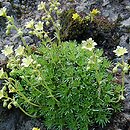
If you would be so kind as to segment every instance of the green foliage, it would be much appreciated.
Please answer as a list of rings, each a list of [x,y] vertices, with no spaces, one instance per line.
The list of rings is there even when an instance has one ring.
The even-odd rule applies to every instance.
[[[55,127],[55,129],[61,129],[65,127],[71,129],[75,130],[79,129],[86,130],[95,123],[99,124],[103,126],[108,122],[111,115],[114,111],[120,110],[120,103],[116,102],[120,96],[121,86],[112,82],[113,78],[112,74],[107,71],[111,64],[105,57],[102,57],[102,51],[97,49],[94,53],[98,60],[96,60],[94,64],[91,64],[89,69],[87,69],[90,59],[92,52],[81,49],[81,46],[77,46],[75,42],[64,42],[61,46],[57,46],[47,47],[42,45],[38,50],[39,54],[35,54],[35,51],[31,56],[34,62],[30,66],[26,67],[18,67],[9,73],[11,77],[14,81],[10,83],[15,91],[13,95],[14,100],[18,103],[15,105],[25,109],[28,114],[39,117],[40,116],[44,116],[46,126],[49,128]],[[99,84],[96,79],[97,75],[95,68],[95,66],[98,66],[98,81],[100,81],[100,85]],[[101,90],[99,92],[99,85]]]
[[[49,4],[51,8],[48,10],[47,6],[45,2],[41,2],[37,9],[45,12],[46,16],[41,19],[45,20],[47,25],[52,22],[55,32],[54,39],[49,38],[48,32],[44,31],[43,22],[36,22],[32,20],[26,23],[25,27],[28,29],[30,34],[35,35],[41,40],[41,44],[39,48],[32,49],[31,47],[27,45],[25,40],[23,37],[23,31],[15,26],[13,17],[7,16],[6,8],[0,9],[0,16],[7,18],[7,29],[6,33],[9,34],[12,29],[16,30],[16,34],[21,38],[23,45],[19,45],[14,51],[13,46],[6,46],[2,53],[9,58],[8,59],[7,67],[11,71],[7,73],[2,69],[0,71],[0,79],[5,79],[4,86],[0,91],[0,98],[3,102],[3,107],[8,107],[8,109],[11,109],[12,105],[21,109],[26,115],[33,117],[44,117],[44,121],[48,129],[54,128],[55,129],[59,129],[68,128],[74,130],[88,130],[90,126],[96,123],[103,126],[108,122],[110,118],[113,113],[120,110],[120,102],[123,90],[122,91],[123,87],[113,82],[113,75],[108,70],[112,63],[106,59],[108,58],[102,56],[103,51],[95,48],[97,44],[90,37],[87,41],[83,40],[83,46],[77,45],[77,41],[61,42],[61,36],[60,32],[61,30],[60,21],[52,17],[52,13],[56,13],[58,18],[60,12],[58,10],[60,3],[52,0]],[[74,22],[78,21],[80,23],[85,22],[84,24],[87,24],[77,13],[73,12],[73,16],[71,13],[71,18]],[[92,10],[89,16],[84,18],[90,23],[93,21],[94,15],[100,12],[96,9]],[[57,41],[53,42],[56,37]]]

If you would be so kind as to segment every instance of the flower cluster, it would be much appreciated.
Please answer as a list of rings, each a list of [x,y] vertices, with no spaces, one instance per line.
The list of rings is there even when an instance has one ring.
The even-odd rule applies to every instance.
[[[122,60],[121,63],[119,61],[113,69],[113,73],[116,73],[118,71],[118,67],[120,67],[122,70],[121,75],[122,73],[122,90],[121,94],[119,98],[122,100],[126,99],[124,97],[124,91],[125,83],[124,82],[125,78],[124,80],[125,76],[125,73],[128,73],[128,71],[130,67],[130,65],[128,63],[124,62],[124,55],[128,53],[127,49],[119,46],[117,46],[116,50],[112,51],[119,57],[121,57]]]
[[[100,12],[98,9],[94,9],[91,11],[90,12],[85,18],[87,21],[91,21],[92,22],[93,21],[95,16],[97,16]],[[74,20],[77,20],[82,21],[83,20],[78,13],[74,13],[72,16],[73,21]]]
[[[120,67],[121,67],[123,71],[123,72],[127,73],[129,69],[130,65],[129,67],[129,64],[125,63],[124,60],[124,54],[128,53],[127,49],[119,46],[117,46],[116,50],[113,51],[117,56],[122,58],[122,63],[119,63],[119,61],[113,69],[113,73],[117,72],[119,66]]]
[[[33,35],[36,35],[40,40],[41,38],[42,42],[44,37],[44,40],[49,40],[46,42],[50,42],[52,41],[48,34],[49,33],[45,28],[44,30],[44,25],[48,27],[49,27],[50,24],[52,24],[54,28],[55,32],[55,35],[54,35],[57,39],[59,43],[61,43],[60,36],[60,21],[55,19],[54,17],[55,15],[57,19],[58,18],[60,13],[61,13],[60,8],[59,10],[60,3],[57,1],[49,1],[48,4],[44,2],[40,2],[40,4],[38,6],[38,11],[44,11],[45,15],[44,13],[44,16],[41,17],[41,21],[38,21],[36,24],[33,19],[30,21],[26,23],[25,27],[28,29],[30,29],[29,33]],[[49,6],[49,10],[48,8],[47,6]],[[53,37],[52,39],[54,39]]]
[[[15,59],[12,55],[12,57],[10,56],[13,52],[14,54],[13,47],[13,46],[7,46],[9,45],[5,46],[5,48],[6,49],[2,50],[2,52],[5,56],[10,57],[10,60],[8,64],[9,67],[10,65],[9,66],[11,60],[11,64],[12,63],[12,59],[19,61],[19,56],[20,56],[24,58],[20,61],[22,61],[21,66],[26,67],[27,67],[33,62],[33,58],[32,60],[31,56],[27,57],[23,57],[24,55],[25,54],[24,51],[25,47],[20,45],[15,49],[15,55],[14,53]]]

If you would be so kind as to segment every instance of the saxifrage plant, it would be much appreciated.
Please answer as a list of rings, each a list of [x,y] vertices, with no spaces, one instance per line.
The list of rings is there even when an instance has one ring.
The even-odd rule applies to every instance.
[[[6,9],[4,8],[0,11],[0,15],[6,17],[8,21],[7,32],[8,34],[12,28],[16,30],[18,35],[20,36],[24,45],[20,45],[15,49],[13,49],[13,46],[8,46],[1,52],[8,57],[7,67],[11,70],[8,75],[2,68],[0,71],[0,78],[4,79],[5,81],[3,88],[0,91],[0,98],[3,102],[3,106],[6,107],[7,106],[9,110],[13,105],[20,108],[23,112],[29,116],[34,117],[44,117],[44,121],[48,129],[54,128],[59,129],[68,128],[74,130],[88,130],[90,126],[96,123],[103,126],[108,122],[113,112],[120,111],[120,104],[122,89],[121,85],[119,85],[113,82],[113,75],[108,70],[112,63],[106,59],[108,58],[102,56],[103,51],[95,48],[96,43],[90,37],[87,41],[82,41],[83,46],[77,45],[76,41],[64,42],[63,44],[61,41],[59,31],[60,30],[59,25],[57,26],[51,17],[51,15],[46,9],[45,3],[41,2],[41,3],[38,7],[39,10],[44,9],[48,15],[49,19],[53,23],[56,33],[56,37],[58,41],[58,45],[49,38],[48,33],[43,30],[43,24],[40,20],[37,24],[32,20],[26,24],[26,28],[31,29],[30,33],[36,36],[41,39],[42,43],[39,48],[34,51],[32,51],[30,47],[26,45],[25,41],[22,36],[22,29],[19,29],[14,25],[13,18],[6,15]],[[50,46],[47,45],[51,42]],[[74,19],[76,18],[73,14]]]
[[[4,77],[5,81],[4,87],[1,91],[1,98],[4,102],[4,106],[8,105],[8,109],[13,105],[20,108],[24,113],[32,117],[38,117],[43,116],[45,120],[45,123],[48,128],[57,127],[55,128],[61,129],[65,127],[75,130],[80,129],[87,130],[90,125],[97,123],[103,126],[108,122],[111,115],[114,111],[120,110],[120,105],[119,101],[120,93],[122,89],[121,86],[113,82],[113,78],[112,74],[107,71],[111,64],[105,57],[102,57],[102,51],[97,49],[90,51],[84,50],[85,46],[77,46],[75,42],[66,42],[59,46],[55,46],[51,47],[41,46],[38,50],[39,54],[32,53],[30,56],[25,53],[21,54],[17,54],[17,49],[22,48],[20,45],[16,50],[14,56],[11,50],[11,53],[7,55],[10,59],[7,64],[8,68],[12,69],[9,76],[2,70],[1,78]],[[92,43],[92,38],[86,41],[87,42]],[[89,49],[95,47],[90,45]],[[8,94],[8,90],[13,95]],[[85,41],[83,43],[85,44]]]

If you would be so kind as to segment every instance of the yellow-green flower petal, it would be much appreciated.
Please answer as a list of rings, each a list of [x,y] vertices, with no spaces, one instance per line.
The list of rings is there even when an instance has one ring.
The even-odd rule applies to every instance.
[[[82,43],[83,44],[82,47],[84,49],[91,51],[94,49],[97,44],[98,43],[94,42],[95,41],[91,39],[93,38],[89,38],[87,41],[83,40]]]
[[[80,17],[79,14],[75,13],[74,13],[72,17],[73,19],[74,20],[75,20]]]
[[[117,46],[117,49],[113,51],[118,57],[119,57],[127,53],[128,53],[127,49],[119,46]]]
[[[7,56],[13,53],[13,48],[12,50],[13,46],[10,46],[6,45],[4,49],[3,51],[2,49],[2,53],[6,56]]]
[[[90,13],[94,15],[96,15],[100,13],[101,12],[97,9],[93,9]]]
[[[43,10],[45,7],[45,2],[41,2],[38,6],[38,10]]]
[[[1,16],[5,17],[6,15],[6,8],[4,7],[0,9],[0,16]]]
[[[23,55],[24,51],[24,46],[19,45],[19,46],[16,50],[15,48],[15,52],[16,56]]]
[[[22,63],[21,66],[26,67],[28,67],[33,61],[33,60],[30,55],[29,57],[25,58],[22,59]]]
[[[35,26],[35,29],[40,31],[43,30],[43,22],[39,21]]]
[[[34,25],[34,20],[32,18],[32,20],[26,23],[25,27],[28,28],[33,29]]]

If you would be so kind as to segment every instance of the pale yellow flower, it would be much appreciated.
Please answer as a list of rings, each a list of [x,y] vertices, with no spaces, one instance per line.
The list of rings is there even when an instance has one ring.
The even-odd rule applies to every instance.
[[[1,68],[0,73],[0,79],[1,79],[4,73],[3,68]]]
[[[83,44],[82,49],[85,49],[91,51],[94,49],[97,44],[98,43],[94,42],[95,41],[91,39],[93,38],[89,38],[89,39],[86,40],[88,41],[83,40],[82,43]]]
[[[40,128],[37,128],[35,127],[31,130],[40,130]]]
[[[6,16],[6,18],[7,18],[9,22],[14,23],[14,20],[13,16]]]
[[[1,16],[5,17],[6,15],[6,8],[4,7],[0,9],[0,16]]]
[[[13,53],[13,46],[10,46],[6,45],[4,49],[3,51],[2,49],[2,53],[6,56],[7,56]]]
[[[119,46],[117,46],[117,49],[113,51],[118,57],[119,57],[127,53],[128,53],[127,49]]]
[[[75,20],[80,17],[79,14],[75,13],[74,13],[72,17],[73,19],[74,20]]]
[[[16,56],[22,55],[24,52],[24,48],[26,47],[19,45],[19,46],[16,50],[15,48],[15,52]]]
[[[97,9],[93,9],[90,13],[94,15],[96,15],[100,13],[101,12]]]
[[[33,29],[34,25],[34,20],[32,19],[31,21],[27,22],[25,26],[27,27],[25,28],[28,28]]]
[[[41,31],[39,30],[43,30],[43,22],[39,21],[35,26],[35,29]]]
[[[45,7],[45,2],[41,2],[38,6],[38,10],[43,10]]]
[[[22,63],[21,66],[28,67],[33,61],[33,60],[30,55],[29,57],[25,58],[22,59]]]

